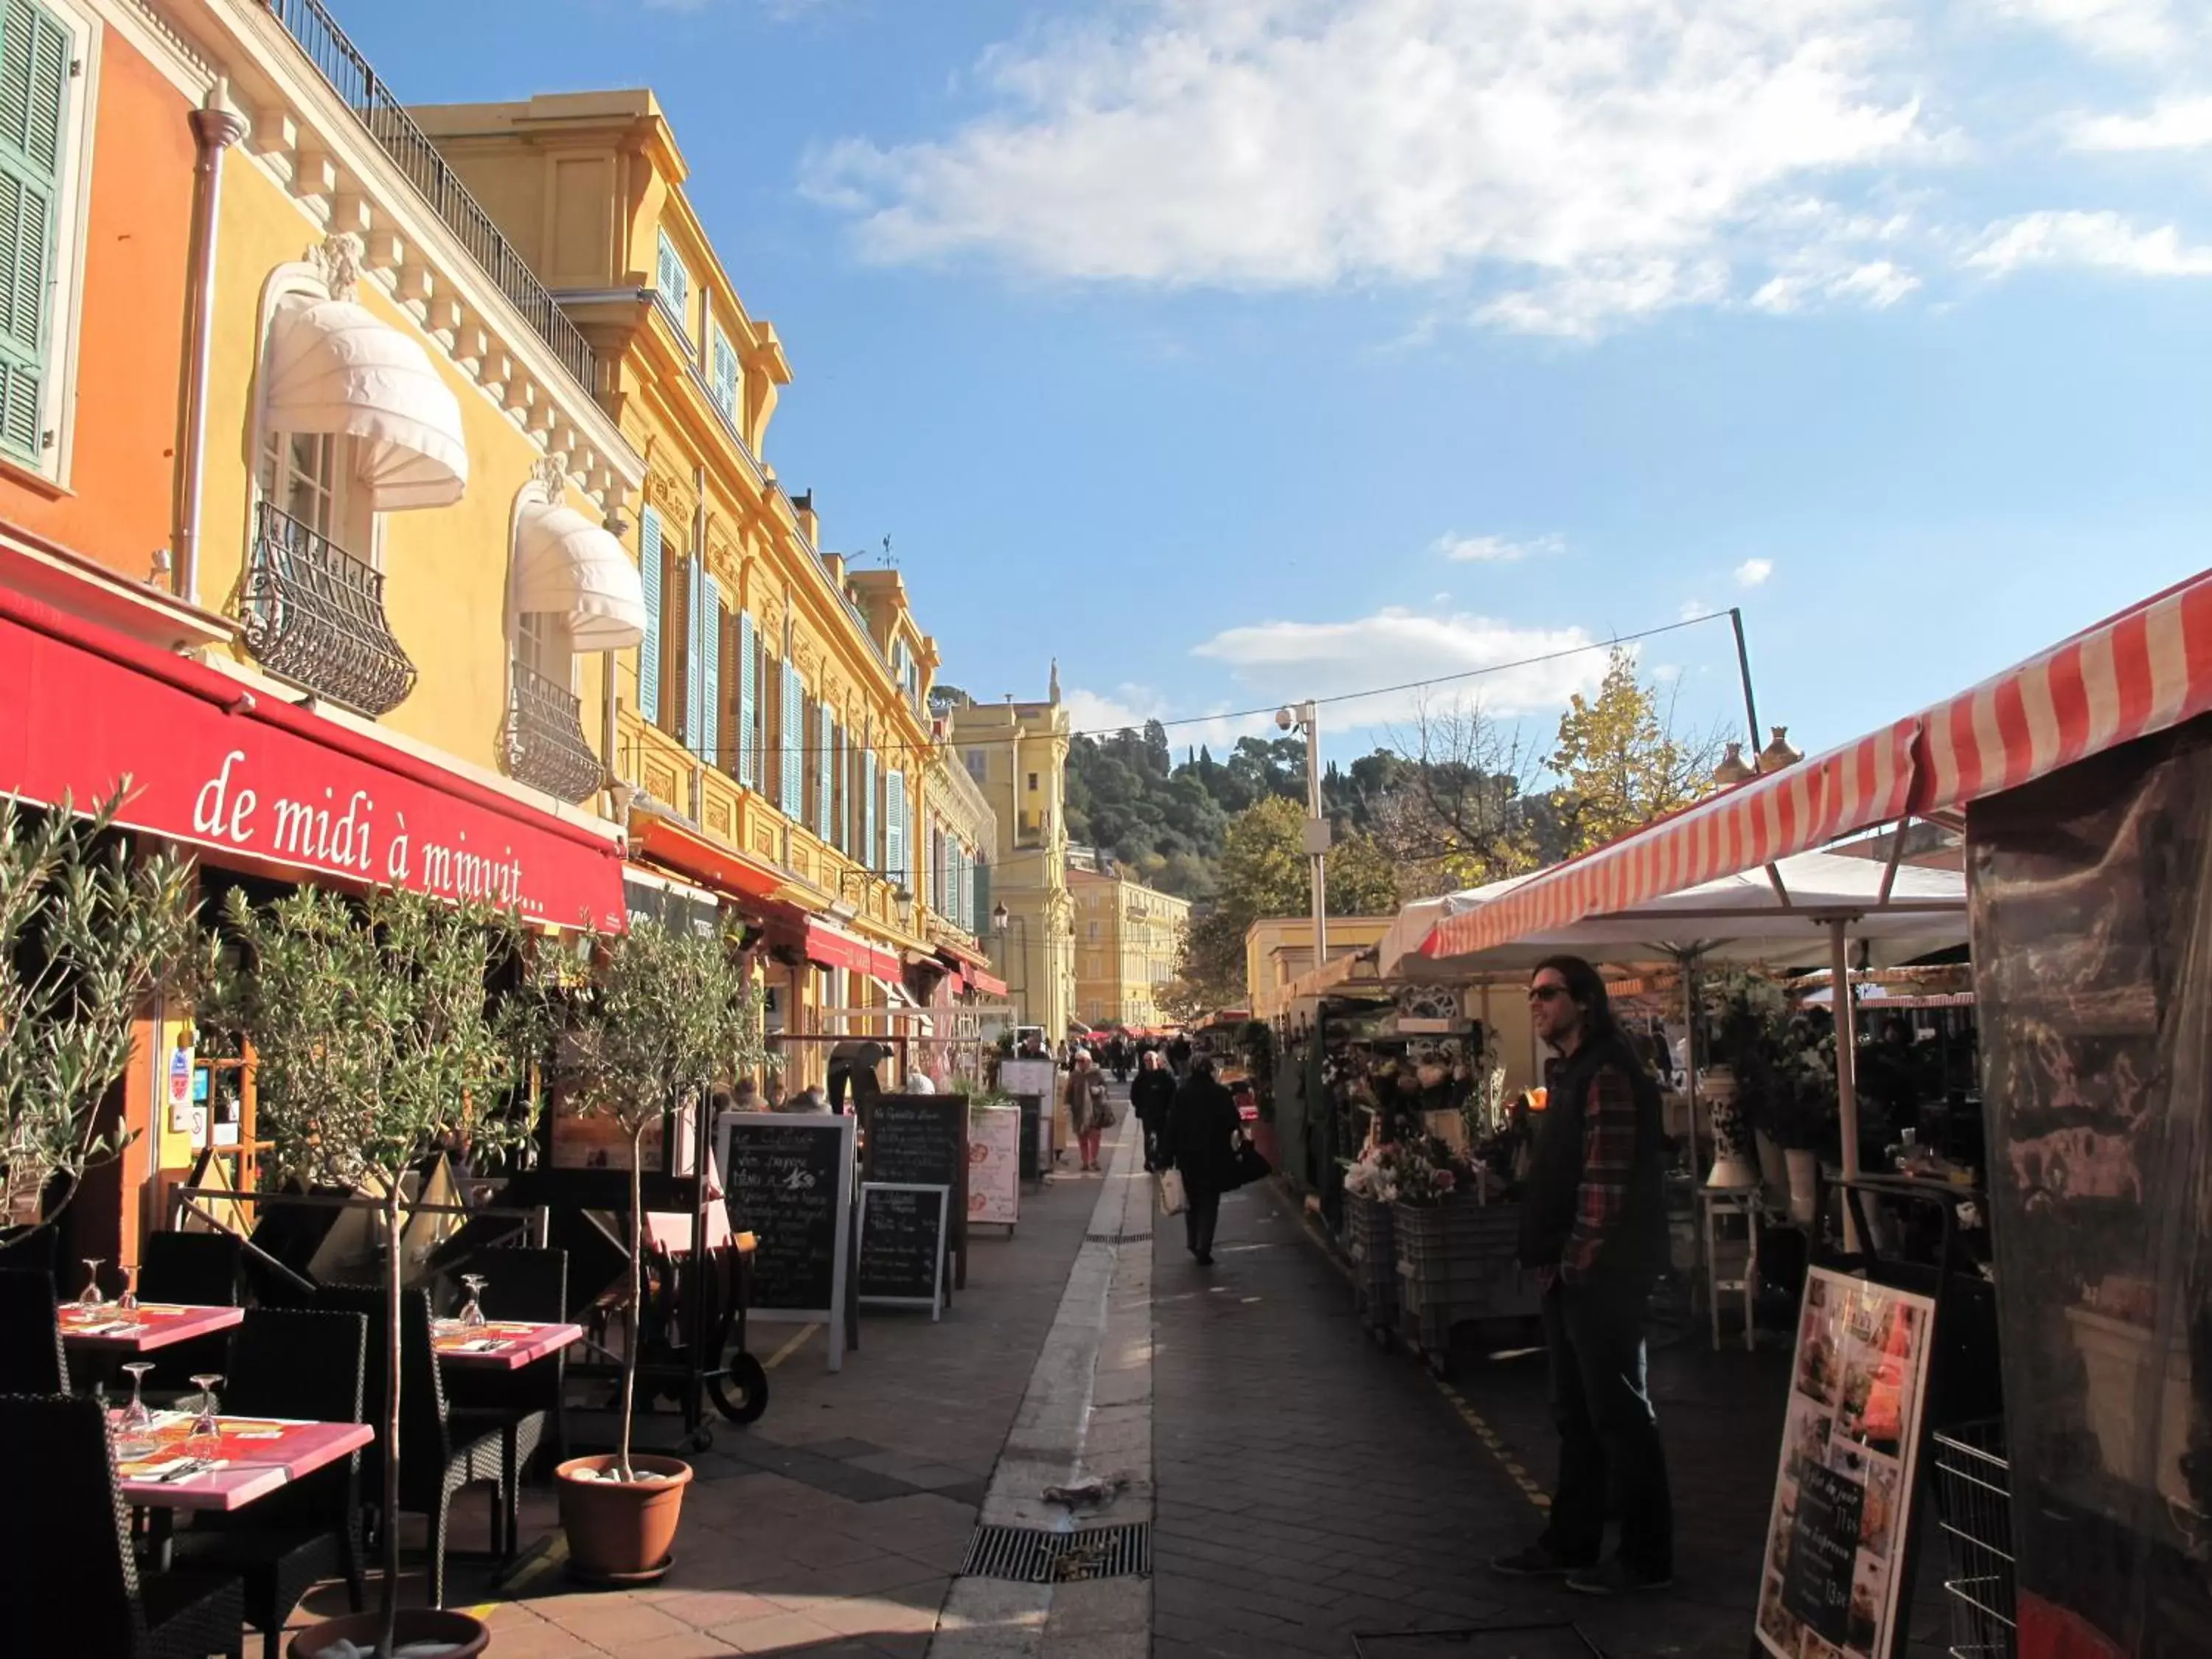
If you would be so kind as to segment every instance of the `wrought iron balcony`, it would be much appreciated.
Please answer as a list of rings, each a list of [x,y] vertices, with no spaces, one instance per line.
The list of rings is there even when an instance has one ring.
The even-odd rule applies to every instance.
[[[265,500],[257,505],[255,539],[238,607],[249,650],[270,672],[373,716],[386,714],[408,697],[418,673],[395,637],[384,612],[382,574]]]
[[[467,189],[441,154],[318,0],[263,0],[323,76],[351,108],[376,143],[398,163],[422,197],[462,241],[471,257],[553,349],[581,389],[596,392],[596,358],[588,343]]]
[[[572,804],[582,801],[601,787],[605,769],[581,729],[580,699],[561,685],[517,661],[512,665],[510,697],[505,738],[505,762],[510,776]]]

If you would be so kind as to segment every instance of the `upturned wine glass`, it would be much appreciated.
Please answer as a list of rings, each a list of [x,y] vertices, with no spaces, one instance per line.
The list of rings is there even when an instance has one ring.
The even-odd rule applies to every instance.
[[[88,1272],[87,1282],[77,1300],[80,1307],[89,1310],[96,1310],[106,1304],[98,1278],[98,1270],[104,1263],[105,1258],[83,1258],[83,1261]]]
[[[467,1293],[467,1299],[459,1316],[460,1324],[465,1328],[480,1329],[489,1322],[481,1304],[481,1295],[488,1282],[484,1275],[477,1273],[465,1273],[460,1277]]]
[[[195,1416],[185,1438],[185,1450],[189,1455],[213,1458],[220,1450],[219,1401],[214,1391],[215,1386],[224,1380],[221,1374],[204,1373],[193,1375],[190,1380],[201,1391],[194,1406]]]
[[[119,1267],[125,1279],[125,1288],[116,1304],[119,1312],[135,1315],[139,1310],[140,1304],[135,1288],[136,1276],[139,1269],[137,1264],[129,1264]]]

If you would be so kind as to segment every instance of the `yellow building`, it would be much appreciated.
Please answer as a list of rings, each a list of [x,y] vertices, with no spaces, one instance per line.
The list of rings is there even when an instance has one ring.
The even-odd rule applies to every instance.
[[[1156,1001],[1159,989],[1174,977],[1191,902],[1104,868],[1093,849],[1072,851],[1068,880],[1074,908],[1076,969],[1075,1018],[1093,1027],[1146,1028],[1170,1023]]]
[[[1315,969],[1311,917],[1262,917],[1251,924],[1245,937],[1246,985],[1249,1010],[1255,1019],[1272,1020],[1284,1011],[1285,987]],[[1395,916],[1331,916],[1328,921],[1328,959],[1332,962],[1378,944]]]
[[[238,673],[389,744],[453,764],[475,781],[606,829],[599,705],[609,646],[635,642],[642,623],[637,577],[611,533],[645,476],[642,457],[596,398],[593,351],[428,147],[407,143],[398,111],[382,111],[389,149],[357,117],[348,93],[368,71],[327,33],[295,40],[269,8],[234,0],[176,0],[177,50],[203,64],[237,137],[222,150],[203,386],[204,468],[183,503],[178,579],[182,597],[235,623],[222,656]]]
[[[992,865],[990,924],[1000,972],[1024,1023],[1043,1027],[1048,1042],[1056,1043],[1066,1036],[1074,1009],[1073,911],[1068,886],[1064,781],[1072,724],[1060,697],[1056,666],[1046,702],[973,704],[951,710],[949,740],[995,813],[999,847]]]
[[[790,495],[763,458],[770,420],[792,374],[774,326],[749,314],[684,189],[689,169],[654,97],[638,90],[533,97],[524,102],[428,107],[413,112],[588,341],[599,361],[600,399],[647,465],[635,539],[649,614],[644,641],[616,663],[611,726],[635,845],[680,874],[755,905],[784,948],[775,1020],[787,1039],[861,1027],[815,1021],[816,1010],[901,1006],[902,969],[933,951],[930,878],[924,780],[933,744],[926,702],[938,663],[935,642],[918,629],[896,572],[852,570],[823,548],[811,495]],[[820,1076],[820,1048],[787,1041],[787,1082]]]

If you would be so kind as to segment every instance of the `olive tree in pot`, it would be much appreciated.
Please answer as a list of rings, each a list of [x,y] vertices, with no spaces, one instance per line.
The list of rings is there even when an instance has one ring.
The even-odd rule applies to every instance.
[[[277,1176],[357,1190],[376,1200],[384,1231],[384,1391],[381,1600],[377,1612],[324,1622],[293,1639],[295,1659],[313,1659],[344,1641],[387,1659],[402,1643],[441,1643],[455,1656],[481,1652],[490,1638],[482,1624],[456,1612],[398,1608],[401,1385],[403,1177],[417,1160],[441,1151],[495,1152],[528,1144],[532,1114],[514,1097],[528,1055],[538,1046],[531,1025],[536,1002],[495,990],[520,969],[523,936],[512,917],[483,906],[457,905],[415,893],[383,890],[358,901],[321,889],[303,889],[258,907],[234,889],[227,896],[222,925],[235,951],[219,979],[211,1008],[227,1029],[252,1044],[259,1133],[270,1145],[264,1168]]]
[[[626,934],[592,939],[587,970],[541,958],[536,982],[550,1013],[552,1066],[559,1114],[602,1117],[618,1125],[629,1141],[628,1336],[624,1350],[618,1448],[614,1455],[571,1458],[556,1469],[561,1516],[574,1574],[601,1583],[635,1583],[657,1578],[668,1569],[690,1467],[676,1458],[635,1455],[633,1429],[644,1296],[642,1180],[647,1135],[665,1121],[673,1135],[685,1109],[706,1111],[712,1080],[750,1073],[762,1060],[760,1001],[731,939],[641,920]]]
[[[100,1107],[131,1060],[136,1018],[155,991],[184,988],[210,966],[210,936],[198,925],[195,884],[191,862],[167,851],[139,855],[112,825],[129,785],[85,817],[75,814],[67,800],[42,812],[0,799],[0,1170],[4,1170],[5,1212],[0,1214],[0,1247],[19,1243],[53,1220],[76,1194],[87,1169],[122,1152],[131,1135],[104,1122]]]

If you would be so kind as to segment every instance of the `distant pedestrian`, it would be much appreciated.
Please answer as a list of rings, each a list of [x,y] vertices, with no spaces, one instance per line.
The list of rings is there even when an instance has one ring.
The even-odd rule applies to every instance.
[[[1081,1153],[1081,1166],[1083,1172],[1097,1172],[1103,1132],[1113,1122],[1104,1076],[1087,1051],[1079,1050],[1073,1059],[1066,1092],[1072,1130],[1075,1133]]]
[[[1177,1085],[1158,1050],[1148,1048],[1139,1054],[1138,1073],[1130,1087],[1132,1106],[1145,1135],[1146,1167],[1148,1171],[1161,1168],[1170,1161],[1163,1149]]]
[[[1109,1041],[1106,1050],[1106,1060],[1117,1082],[1126,1083],[1128,1079],[1130,1053],[1128,1042],[1123,1036],[1118,1033]]]
[[[824,1092],[820,1085],[807,1085],[794,1093],[787,1102],[783,1109],[786,1112],[804,1113],[826,1113],[830,1109]]]
[[[1554,1418],[1561,1436],[1560,1471],[1544,1533],[1528,1547],[1491,1564],[1510,1577],[1564,1577],[1568,1590],[1598,1595],[1664,1589],[1673,1582],[1671,1497],[1663,1449],[1647,1384],[1644,1322],[1649,1291],[1669,1253],[1664,1207],[1662,1117],[1656,1085],[1623,1039],[1598,972],[1583,958],[1554,956],[1537,966],[1528,991],[1534,1033],[1557,1051],[1546,1067],[1547,1107],[1536,1125],[1522,1212],[1519,1260],[1539,1276]],[[1609,1498],[1621,1520],[1618,1553],[1601,1561]]]
[[[1187,1247],[1200,1266],[1210,1266],[1221,1195],[1236,1184],[1236,1152],[1243,1128],[1232,1095],[1216,1078],[1212,1060],[1200,1056],[1173,1097],[1166,1137],[1168,1161],[1181,1173],[1185,1193]]]
[[[1192,1055],[1192,1046],[1186,1036],[1178,1033],[1168,1046],[1167,1055],[1170,1065],[1177,1079],[1182,1079],[1189,1074]]]

